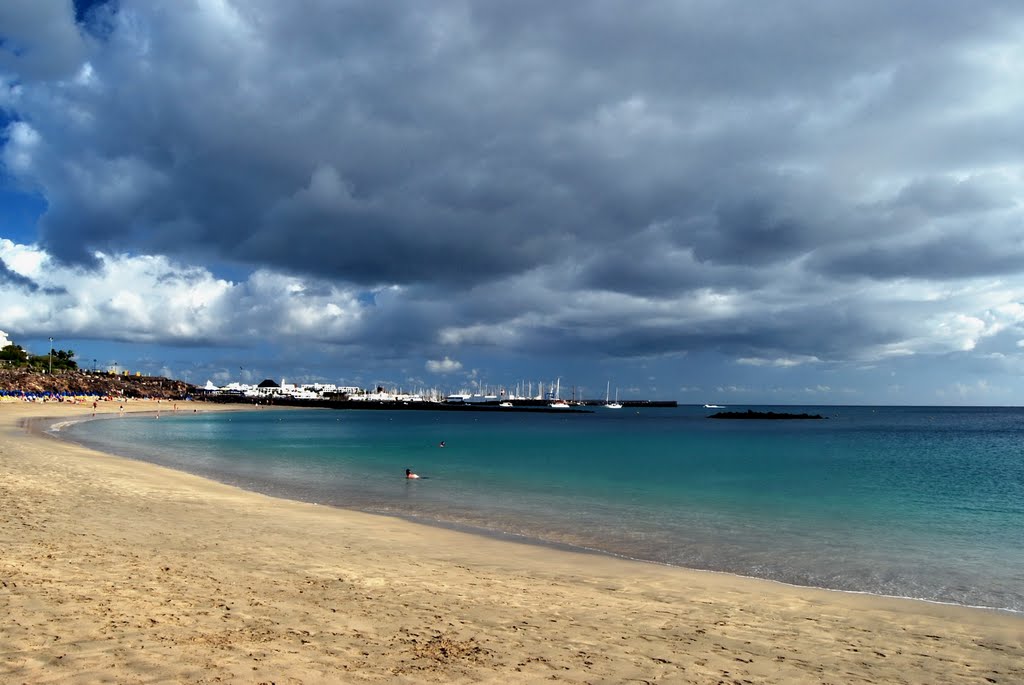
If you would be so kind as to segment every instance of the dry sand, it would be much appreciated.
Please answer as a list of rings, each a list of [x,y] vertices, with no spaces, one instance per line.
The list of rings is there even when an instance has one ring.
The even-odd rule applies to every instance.
[[[0,683],[141,683],[166,682],[303,683],[424,682],[721,683],[1024,683],[1024,617],[920,602],[789,587],[774,583],[520,545],[348,511],[274,499],[144,463],[113,457],[26,431],[20,424],[28,417],[89,414],[88,406],[2,403],[0,419]],[[126,411],[153,410],[152,402],[128,402]],[[105,403],[100,410],[119,411],[117,403]]]

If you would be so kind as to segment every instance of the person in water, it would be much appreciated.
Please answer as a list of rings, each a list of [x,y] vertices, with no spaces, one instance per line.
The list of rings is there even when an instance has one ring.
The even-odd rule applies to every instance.
[[[419,477],[418,475],[414,473],[410,469],[406,468],[406,473],[405,475],[406,479],[418,479]]]

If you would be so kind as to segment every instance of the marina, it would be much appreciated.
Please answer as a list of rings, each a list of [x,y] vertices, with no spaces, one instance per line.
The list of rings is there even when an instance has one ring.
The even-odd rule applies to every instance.
[[[507,390],[503,386],[493,391],[473,392],[467,391],[451,394],[444,394],[436,390],[411,392],[378,387],[371,391],[353,386],[345,387],[328,384],[312,384],[296,385],[267,379],[256,385],[233,383],[219,387],[208,381],[200,394],[204,400],[222,403],[269,404],[300,407],[340,409],[371,409],[457,411],[480,411],[587,412],[596,407],[623,408],[665,408],[679,406],[675,400],[619,400],[617,390],[615,401],[575,398],[575,389],[571,399],[561,399],[560,378],[546,388],[543,383],[538,384],[538,393],[532,396],[532,384]]]

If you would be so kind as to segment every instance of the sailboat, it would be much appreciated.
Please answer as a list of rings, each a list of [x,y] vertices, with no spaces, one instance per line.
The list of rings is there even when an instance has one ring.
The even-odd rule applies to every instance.
[[[618,401],[618,388],[616,394],[616,398],[614,402],[609,402],[610,388],[610,380],[606,387],[606,401],[603,407],[610,409],[621,409],[623,405]]]
[[[559,397],[560,391],[560,377],[556,382],[556,388],[553,400],[549,405],[550,408],[563,409],[570,409],[571,407],[568,403]]]

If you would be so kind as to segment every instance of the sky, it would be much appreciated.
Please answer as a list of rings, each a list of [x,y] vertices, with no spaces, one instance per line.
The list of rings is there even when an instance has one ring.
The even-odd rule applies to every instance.
[[[563,396],[603,397],[608,386],[623,399],[674,399],[684,403],[1024,405],[1024,6],[1017,1],[679,0],[557,2],[373,0],[4,0],[0,5],[0,332],[32,352],[71,348],[82,367],[168,375],[199,384],[277,380],[455,390],[560,380]]]

